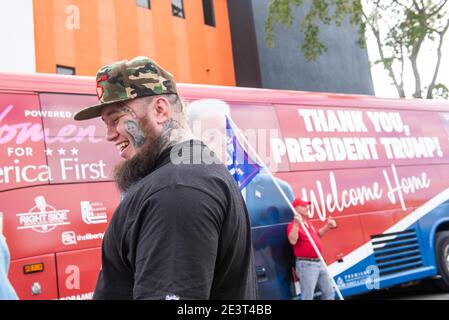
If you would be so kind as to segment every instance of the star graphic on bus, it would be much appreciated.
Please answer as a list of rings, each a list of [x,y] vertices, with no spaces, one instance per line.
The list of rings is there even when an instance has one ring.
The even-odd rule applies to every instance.
[[[51,156],[53,154],[53,150],[49,148],[48,147],[45,151],[46,156]]]
[[[72,148],[71,151],[72,155],[78,155],[79,150],[75,148]]]
[[[63,148],[62,148],[58,149],[59,156],[60,155],[65,155],[66,154],[66,150]]]

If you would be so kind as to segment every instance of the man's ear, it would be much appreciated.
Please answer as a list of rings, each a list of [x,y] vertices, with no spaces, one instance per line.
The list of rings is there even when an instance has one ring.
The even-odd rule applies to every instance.
[[[156,124],[160,125],[164,123],[170,119],[171,115],[171,107],[170,103],[167,98],[166,98],[162,96],[157,96],[154,101],[153,108],[152,112],[153,111],[155,118]]]

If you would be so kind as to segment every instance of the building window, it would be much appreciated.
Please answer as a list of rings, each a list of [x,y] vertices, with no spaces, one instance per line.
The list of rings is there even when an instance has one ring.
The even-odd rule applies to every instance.
[[[151,9],[151,4],[150,0],[136,0],[136,2],[137,6],[142,7],[147,9]]]
[[[172,10],[173,16],[181,18],[185,18],[184,8],[183,4],[183,0],[172,0]]]
[[[203,4],[204,21],[206,25],[212,26],[215,27],[216,25],[215,20],[214,7],[213,0],[202,0]]]
[[[57,65],[56,68],[56,72],[57,74],[70,75],[75,75],[75,68],[63,66]]]

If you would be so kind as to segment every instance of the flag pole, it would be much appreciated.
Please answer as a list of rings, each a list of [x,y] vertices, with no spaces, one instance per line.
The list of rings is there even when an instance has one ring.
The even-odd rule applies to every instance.
[[[238,136],[246,143],[250,150],[256,158],[259,164],[261,164],[268,173],[278,189],[285,200],[288,204],[293,213],[296,214],[296,211],[291,202],[269,169],[265,163],[260,157],[246,138],[241,132],[238,126],[234,122],[230,116],[227,116],[228,119],[235,132],[237,132]],[[328,275],[331,280],[334,287],[340,300],[344,300],[344,299],[334,279],[330,274],[328,267],[309,232],[305,226],[302,219],[300,223],[305,232],[307,237],[311,243],[319,258],[321,263],[325,266],[326,271]]]

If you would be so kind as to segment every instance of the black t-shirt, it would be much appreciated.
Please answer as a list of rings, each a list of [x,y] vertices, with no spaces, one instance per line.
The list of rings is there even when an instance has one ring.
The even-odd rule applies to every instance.
[[[253,259],[249,219],[245,204],[237,185],[223,164],[208,164],[203,161],[199,164],[185,164],[186,160],[200,153],[210,155],[211,151],[199,141],[191,140],[173,147],[172,155],[181,155],[171,162],[170,154],[171,148],[164,151],[157,161],[155,170],[131,187],[129,191],[116,210],[104,237],[102,248],[102,267],[94,294],[95,299],[256,299],[257,287]],[[179,159],[183,159],[184,164],[179,164]]]

